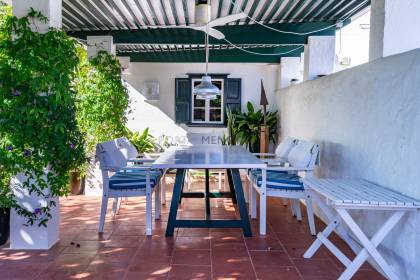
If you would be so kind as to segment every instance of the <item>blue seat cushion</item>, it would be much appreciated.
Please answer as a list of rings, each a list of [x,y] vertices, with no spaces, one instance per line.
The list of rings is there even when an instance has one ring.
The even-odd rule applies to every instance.
[[[303,184],[300,177],[297,175],[278,172],[267,171],[267,188],[277,189],[284,190],[290,190],[303,191],[304,189]],[[261,173],[257,175],[252,177],[254,182],[260,187],[261,186],[262,178]]]
[[[261,169],[250,169],[249,172],[250,175],[254,177],[257,176],[261,176]],[[273,170],[268,170],[267,173],[267,177],[270,174],[280,174],[278,173],[284,174],[288,174],[287,171]]]
[[[142,189],[146,188],[146,171],[142,170],[143,171],[137,170],[136,171],[124,172],[118,172],[111,176],[109,180],[109,189],[117,189],[119,190],[126,189],[134,190],[132,189]],[[160,178],[160,172],[151,172],[150,177],[150,182],[152,189],[156,185]]]

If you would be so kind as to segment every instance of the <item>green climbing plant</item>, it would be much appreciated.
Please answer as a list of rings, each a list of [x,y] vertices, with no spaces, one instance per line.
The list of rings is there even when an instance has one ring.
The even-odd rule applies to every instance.
[[[76,49],[76,42],[64,32],[56,29],[50,29],[45,33],[33,32],[30,27],[31,22],[48,20],[40,13],[32,9],[26,17],[18,18],[7,15],[0,20],[0,174],[1,197],[0,202],[14,207],[18,213],[26,218],[29,225],[36,223],[41,226],[46,226],[48,221],[51,217],[50,211],[55,205],[55,198],[68,193],[68,178],[69,170],[74,169],[84,161],[83,145],[83,139],[76,122],[75,107],[76,97],[72,81],[75,77],[78,60]],[[13,190],[18,187],[43,198],[46,202],[39,205],[35,209],[25,207],[19,204],[15,198]],[[24,179],[21,186],[9,186],[10,177],[22,173]]]
[[[78,47],[78,54],[79,59],[78,72],[75,81],[75,86],[77,93],[76,113],[78,125],[86,141],[85,152],[88,157],[92,157],[97,143],[106,141],[127,135],[125,125],[127,120],[126,114],[129,104],[128,92],[124,83],[121,77],[121,67],[116,57],[101,50],[95,58],[88,60],[86,51],[82,47]]]

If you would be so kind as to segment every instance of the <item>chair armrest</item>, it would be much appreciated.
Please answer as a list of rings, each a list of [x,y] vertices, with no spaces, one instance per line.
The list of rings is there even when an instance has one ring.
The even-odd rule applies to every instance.
[[[276,166],[270,165],[268,166],[267,167],[267,171],[282,171],[295,172],[312,171],[312,169],[305,168],[301,168],[292,166]]]
[[[155,168],[150,167],[152,166],[128,166],[124,167],[118,166],[111,166],[101,167],[101,170],[106,171],[110,171],[115,172],[119,171],[138,170],[150,170]]]
[[[157,159],[141,158],[130,158],[132,159],[128,159],[127,162],[140,163],[146,163],[153,162]]]
[[[277,156],[273,153],[251,153],[254,155],[258,157],[264,156],[267,157],[273,157]]]

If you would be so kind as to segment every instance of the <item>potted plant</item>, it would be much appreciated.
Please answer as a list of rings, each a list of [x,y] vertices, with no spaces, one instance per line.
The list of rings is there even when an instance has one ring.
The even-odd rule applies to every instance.
[[[30,27],[34,19],[44,21],[48,20],[38,12],[31,9],[28,15],[22,18],[8,17],[0,30],[0,104],[0,173],[12,175],[10,186],[11,196],[5,196],[14,202],[11,214],[11,248],[50,248],[58,239],[58,197],[68,193],[69,171],[77,167],[83,160],[83,140],[77,126],[75,112],[75,94],[72,85],[78,60],[76,50],[76,42],[60,30],[52,29],[43,34],[32,31]],[[2,184],[3,191],[9,187]]]
[[[95,159],[95,148],[97,143],[108,141],[119,137],[126,136],[126,132],[125,125],[127,120],[126,115],[129,103],[128,91],[121,77],[121,67],[118,59],[114,56],[104,51],[100,51],[95,58],[88,60],[86,50],[80,46],[77,51],[78,52],[79,62],[76,78],[74,82],[77,94],[76,113],[78,126],[85,140],[84,152],[88,160],[76,170],[74,170],[73,177],[82,176],[86,176],[85,186],[85,194],[92,195],[101,195],[101,186],[100,171]]]
[[[135,146],[137,150],[140,155],[144,155],[146,153],[151,153],[156,151],[157,149],[156,144],[156,138],[149,134],[149,128],[145,128],[142,133],[137,132],[131,132],[127,127],[127,136],[131,143]]]
[[[13,207],[14,203],[13,195],[9,187],[10,182],[9,181],[9,176],[0,171],[0,246],[6,244],[9,238],[10,226],[10,209]]]
[[[235,113],[235,125],[234,125],[236,132],[235,136],[237,141],[242,145],[246,144],[250,151],[255,153],[259,152],[260,142],[260,129],[264,124],[264,114],[261,110],[255,111],[254,106],[249,101],[247,104],[247,112],[241,113],[242,112]],[[266,124],[268,131],[269,141],[275,142],[276,138],[277,128],[277,111],[273,112],[266,112]]]

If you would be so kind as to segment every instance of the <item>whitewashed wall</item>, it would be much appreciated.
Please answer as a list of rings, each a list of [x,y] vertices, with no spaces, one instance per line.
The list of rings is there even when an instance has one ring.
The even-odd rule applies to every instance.
[[[306,82],[278,91],[277,98],[281,113],[281,126],[282,134],[316,141],[321,144],[321,165],[317,172],[317,176],[346,177],[355,177],[364,178],[420,199],[420,82],[420,48],[413,51],[380,59],[312,81]],[[420,213],[414,212],[404,218],[385,240],[380,249],[397,270],[402,279],[419,279],[420,271]],[[357,212],[357,219],[369,233],[375,231],[386,216],[382,213],[375,213]]]
[[[152,135],[158,137],[163,134],[167,136],[178,137],[187,136],[188,133],[199,133],[213,135],[219,135],[223,133],[224,129],[218,128],[212,128],[190,127],[175,124],[175,78],[186,77],[186,73],[203,73],[205,67],[203,63],[130,63],[129,74],[123,76],[129,85],[132,112],[129,115],[129,120],[128,125],[130,129],[140,131],[147,127],[150,128]],[[209,73],[228,73],[230,78],[242,78],[242,108],[245,108],[246,102],[250,101],[259,108],[260,90],[260,80],[263,80],[267,95],[268,100],[270,104],[269,108],[276,108],[275,90],[277,86],[279,66],[260,63],[211,63],[209,67]],[[155,80],[159,82],[160,92],[160,100],[156,101],[150,101],[145,99],[141,92],[145,80]]]

